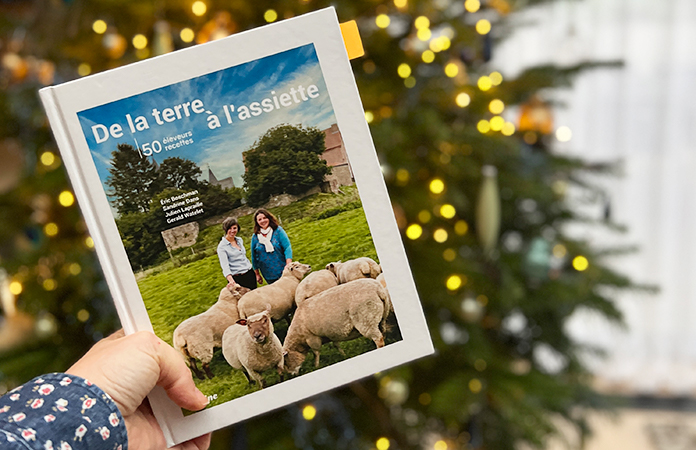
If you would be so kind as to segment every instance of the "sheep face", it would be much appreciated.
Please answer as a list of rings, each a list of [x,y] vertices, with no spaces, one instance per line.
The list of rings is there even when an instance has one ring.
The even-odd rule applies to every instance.
[[[301,366],[305,359],[305,355],[299,351],[293,350],[286,350],[284,353],[284,368],[286,372],[294,376],[298,374]]]
[[[264,344],[273,331],[270,319],[270,312],[267,310],[252,316],[247,319],[240,319],[237,323],[241,325],[246,326],[250,336],[253,341],[258,344]]]
[[[294,261],[284,268],[283,275],[291,275],[295,277],[300,281],[305,275],[311,271],[311,266]]]

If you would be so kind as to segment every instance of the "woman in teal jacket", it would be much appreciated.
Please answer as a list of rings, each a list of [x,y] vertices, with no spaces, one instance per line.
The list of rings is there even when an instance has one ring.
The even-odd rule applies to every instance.
[[[265,209],[258,209],[254,215],[254,234],[251,241],[251,262],[259,284],[265,279],[269,285],[281,277],[284,267],[292,261],[292,249],[290,241],[286,233],[279,224],[275,216]]]

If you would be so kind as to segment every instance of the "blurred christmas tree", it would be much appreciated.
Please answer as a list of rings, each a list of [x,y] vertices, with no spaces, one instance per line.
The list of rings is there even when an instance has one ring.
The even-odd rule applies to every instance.
[[[341,21],[357,19],[367,54],[352,63],[438,354],[237,427],[233,448],[281,449],[400,448],[462,449],[467,448],[511,449],[522,443],[539,447],[555,430],[553,418],[566,418],[582,436],[586,433],[585,407],[598,405],[600,398],[590,388],[590,377],[579,356],[584,349],[567,334],[564,322],[579,308],[593,309],[609,319],[621,321],[611,300],[612,288],[635,288],[631,281],[609,269],[599,260],[612,249],[598,249],[565,234],[566,224],[592,221],[567,204],[568,189],[589,189],[582,175],[609,170],[553,154],[553,112],[545,95],[585,67],[538,67],[507,80],[489,64],[497,41],[510,33],[510,19],[516,11],[542,2],[514,0],[393,0],[350,0],[335,3]],[[270,2],[78,0],[44,1],[1,0],[0,5],[0,155],[0,285],[4,319],[0,323],[0,381],[6,389],[44,371],[62,370],[118,323],[86,230],[36,96],[39,88],[217,38],[329,5],[323,0],[301,0]],[[230,448],[231,433],[227,430],[216,433],[213,448]]]

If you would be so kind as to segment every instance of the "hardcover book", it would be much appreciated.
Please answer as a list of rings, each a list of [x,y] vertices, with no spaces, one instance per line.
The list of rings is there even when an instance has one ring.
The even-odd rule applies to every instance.
[[[148,329],[182,353],[200,390],[211,400],[207,408],[197,412],[181,410],[158,387],[150,395],[151,405],[170,446],[434,352],[362,107],[335,11],[329,8],[39,91],[126,333]],[[232,281],[243,273],[261,284],[251,291]]]

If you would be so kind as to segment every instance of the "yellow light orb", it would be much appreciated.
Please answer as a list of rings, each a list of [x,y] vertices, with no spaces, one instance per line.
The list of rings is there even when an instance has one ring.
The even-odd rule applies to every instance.
[[[433,234],[433,238],[436,242],[441,243],[442,243],[446,242],[448,238],[448,234],[446,230],[441,228],[439,228],[435,230]]]
[[[401,168],[397,170],[396,174],[396,178],[399,182],[404,183],[408,182],[410,178],[410,174],[409,171],[403,168]]]
[[[376,446],[377,450],[388,450],[390,447],[390,442],[388,438],[384,437],[380,437],[376,442]]]
[[[51,166],[56,160],[56,159],[55,155],[51,152],[50,151],[46,151],[41,154],[40,159],[42,164],[46,166]]]
[[[567,251],[566,247],[562,244],[556,244],[553,248],[552,252],[554,257],[558,258],[562,258],[566,255]]]
[[[502,74],[500,72],[494,71],[496,72],[492,72],[489,76],[491,79],[493,85],[496,86],[501,84],[503,80]]]
[[[436,178],[430,181],[429,187],[430,191],[434,194],[441,194],[445,189],[445,184],[442,179]]]
[[[422,227],[418,224],[412,224],[407,227],[406,231],[406,235],[409,239],[414,240],[418,239],[422,235],[423,231]]]
[[[462,278],[458,275],[451,275],[447,278],[446,282],[446,286],[448,290],[453,291],[459,289],[462,285]]]
[[[494,114],[498,115],[502,113],[505,107],[504,102],[499,99],[493,99],[489,104],[489,111]]]
[[[440,36],[439,40],[440,42],[441,50],[446,50],[450,48],[451,46],[451,41],[449,37],[445,36]]]
[[[464,4],[466,11],[472,13],[476,12],[480,9],[481,5],[481,4],[479,0],[466,0]]]
[[[484,134],[489,132],[491,129],[490,122],[484,119],[482,119],[477,123],[477,127],[478,131]]]
[[[374,115],[373,112],[369,111],[366,111],[365,114],[365,118],[367,122],[368,123],[372,123],[374,119]]]
[[[428,28],[420,28],[422,29],[418,29],[417,34],[418,39],[422,41],[427,41],[431,38],[432,34],[431,30]]]
[[[23,289],[23,287],[21,283],[17,281],[12,281],[9,286],[9,289],[12,295],[18,295],[22,293]]]
[[[556,131],[556,138],[561,142],[567,142],[571,140],[572,136],[572,132],[570,128],[566,126],[560,126]]]
[[[107,23],[103,20],[99,19],[95,21],[94,21],[92,25],[92,28],[94,32],[98,34],[102,34],[106,32],[107,28]]]
[[[420,16],[415,19],[414,24],[414,25],[418,30],[425,29],[429,28],[430,24],[430,20],[425,16]]]
[[[93,239],[89,236],[85,238],[85,243],[86,247],[90,248],[94,248],[94,243]]]
[[[411,75],[412,71],[411,67],[407,64],[403,63],[399,65],[397,69],[398,75],[402,78],[406,79],[407,78]]]
[[[448,262],[451,262],[455,260],[457,255],[455,250],[448,248],[443,253],[443,259]]]
[[[139,50],[143,49],[147,46],[148,42],[148,41],[147,37],[142,34],[136,34],[132,40],[133,47]]]
[[[195,33],[192,29],[187,27],[187,28],[182,29],[180,32],[180,37],[183,42],[188,43],[189,43],[193,41],[195,37]]]
[[[314,419],[316,415],[316,408],[312,405],[307,405],[302,409],[302,414],[304,419],[310,421]]]
[[[268,10],[264,12],[264,20],[269,23],[276,21],[278,18],[278,14],[275,10],[271,9]]]
[[[81,322],[85,322],[89,319],[90,315],[90,313],[85,309],[81,309],[77,314],[77,319]]]
[[[511,136],[515,133],[516,129],[514,124],[510,122],[505,122],[501,131],[502,134],[506,136]]]
[[[394,0],[394,5],[398,8],[404,8],[406,7],[408,3],[407,0]]]
[[[380,14],[376,17],[375,22],[378,27],[383,29],[387,28],[390,24],[390,17],[386,14]]]
[[[192,5],[192,10],[193,14],[200,17],[201,16],[205,14],[207,10],[207,5],[202,1],[195,1]]]
[[[471,98],[467,93],[461,92],[463,93],[460,93],[456,96],[455,101],[458,106],[463,108],[467,106],[471,103]]]
[[[431,214],[428,210],[423,210],[418,213],[418,220],[422,223],[428,223],[431,219],[432,215]]]
[[[68,207],[74,204],[74,196],[71,192],[66,190],[60,193],[58,199],[60,204],[65,207]]]
[[[55,236],[58,234],[59,228],[57,224],[52,222],[48,222],[44,227],[44,233],[48,236],[53,237],[51,236]]]
[[[428,64],[433,62],[435,58],[435,54],[433,51],[429,50],[425,50],[422,54],[422,59],[425,63],[429,63]]]
[[[495,116],[490,119],[490,124],[491,130],[496,131],[501,131],[505,123],[504,117],[500,116]]]
[[[433,447],[433,450],[447,450],[448,448],[448,444],[443,440],[440,440],[436,441]]]
[[[491,22],[486,19],[480,19],[476,24],[475,29],[476,27],[476,30],[479,34],[484,35],[488,34],[491,30]]]
[[[42,284],[43,288],[47,291],[52,291],[56,289],[57,285],[56,281],[53,279],[49,278],[49,279],[44,280]]]
[[[573,259],[572,264],[573,266],[576,270],[581,272],[586,270],[589,266],[589,263],[586,257],[582,256],[577,256]]]
[[[480,90],[484,91],[488,91],[492,86],[492,82],[489,76],[481,76],[478,80],[477,84]]]
[[[468,231],[469,227],[467,222],[463,220],[458,220],[455,224],[454,230],[457,235],[465,235]]]
[[[91,66],[87,63],[81,63],[78,67],[77,69],[78,75],[82,76],[86,76],[90,74],[91,72]]]
[[[456,210],[454,206],[450,204],[445,204],[440,207],[440,213],[442,217],[449,219],[453,218],[456,214]]]
[[[459,71],[459,66],[455,63],[448,63],[445,67],[444,71],[445,71],[446,76],[452,78],[458,75]]]
[[[441,51],[443,50],[440,39],[438,38],[436,39],[432,39],[429,44],[429,49],[436,53]]]
[[[416,80],[412,75],[404,80],[404,83],[405,87],[410,88],[408,89],[415,87],[416,83]]]
[[[472,393],[479,393],[482,389],[482,385],[481,381],[475,378],[469,381],[469,389],[470,389]]]
[[[82,272],[80,271],[82,270],[80,264],[76,263],[71,263],[68,269],[70,274],[73,275],[77,275]]]

